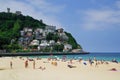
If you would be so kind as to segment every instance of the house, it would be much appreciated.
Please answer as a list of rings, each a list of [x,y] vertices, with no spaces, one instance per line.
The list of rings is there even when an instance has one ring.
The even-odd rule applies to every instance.
[[[56,26],[46,26],[45,29],[46,32],[49,33],[54,33],[56,29]]]
[[[28,28],[26,27],[22,30],[25,32],[29,31],[28,30]]]
[[[16,11],[17,16],[18,15],[21,15],[22,12],[20,11]]]
[[[26,35],[25,34],[25,33],[22,29],[20,32],[21,37],[22,36]]]
[[[43,29],[39,28],[38,28],[34,31],[35,37],[35,39],[43,39],[43,31],[44,33]]]
[[[28,31],[26,34],[27,37],[30,37],[34,34],[32,32]]]
[[[33,46],[35,45],[39,45],[39,41],[38,40],[34,40],[29,44]]]
[[[32,32],[34,30],[31,28],[25,27],[23,30],[26,32]]]
[[[42,40],[40,46],[42,47],[46,47],[51,45],[46,41],[48,40]]]
[[[61,43],[61,41],[59,39],[56,44],[60,45]]]
[[[48,43],[48,41],[46,40],[41,40],[41,43]]]
[[[46,31],[43,31],[42,36],[45,37],[46,37],[47,33]]]
[[[64,50],[62,51],[66,52],[72,50],[72,45],[68,44],[64,44]]]
[[[35,31],[35,39],[40,39],[40,32],[39,31]]]
[[[26,31],[26,36],[30,37],[31,36],[33,35],[33,30],[31,28],[27,28]]]
[[[18,39],[18,44],[21,45],[23,45],[24,39],[25,38],[21,37]]]
[[[64,29],[62,28],[58,29],[57,28],[58,33],[63,33],[64,31]]]
[[[50,45],[54,45],[55,43],[55,41],[54,40],[50,40],[49,43]]]
[[[36,32],[43,33],[43,29],[39,28],[38,28],[34,31]]]

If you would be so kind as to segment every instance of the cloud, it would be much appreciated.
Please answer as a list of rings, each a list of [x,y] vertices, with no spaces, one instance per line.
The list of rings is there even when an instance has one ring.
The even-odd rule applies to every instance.
[[[87,29],[102,29],[109,28],[111,24],[112,25],[119,24],[120,26],[120,11],[108,10],[87,10],[89,11],[85,11],[84,14],[85,15],[84,20],[85,23],[82,25]]]
[[[118,1],[116,1],[115,6],[117,6],[120,10],[120,0]]]
[[[62,25],[59,21],[57,16],[56,15],[64,10],[64,6],[62,5],[56,5],[52,3],[45,0],[33,0],[35,1],[31,0],[1,0],[0,3],[0,8],[1,6],[0,12],[1,12],[5,11],[8,7],[11,8],[11,11],[14,12],[18,10],[23,12],[22,13],[25,15],[28,15],[33,17],[39,20],[40,19],[42,19],[45,23],[49,25],[62,26]]]
[[[35,1],[31,0],[27,0],[25,1],[29,2],[29,4],[44,12],[48,12],[57,13],[63,10],[64,9],[65,5],[63,5],[53,4],[45,0],[33,0]]]
[[[113,28],[119,26],[120,26],[120,10],[116,9],[105,8],[103,9],[92,9],[86,10],[79,12],[80,14],[78,15],[82,15],[83,24],[82,22],[80,25],[81,26],[85,29],[90,30],[104,30],[110,28],[108,29]],[[117,6],[116,8],[118,8]]]

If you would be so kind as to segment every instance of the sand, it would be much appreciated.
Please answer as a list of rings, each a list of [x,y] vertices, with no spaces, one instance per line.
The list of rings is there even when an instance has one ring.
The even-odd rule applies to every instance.
[[[116,64],[118,63],[107,62],[110,64],[100,64],[97,66],[95,66],[95,63],[91,66],[88,61],[83,61],[82,60],[80,64],[78,61],[79,60],[73,60],[71,64],[69,60],[68,61],[62,62],[61,60],[57,61],[54,60],[48,61],[48,59],[40,59],[38,60],[34,58],[35,62],[35,70],[33,65],[34,61],[28,61],[28,66],[29,67],[25,68],[25,61],[28,59],[24,57],[21,59],[18,57],[3,57],[1,58],[0,59],[0,80],[120,80],[120,63]],[[109,70],[113,68],[117,69],[115,70],[117,71],[111,71]],[[69,68],[68,65],[68,64],[73,66],[73,68]],[[11,60],[12,62],[12,67],[11,69],[10,62]],[[84,65],[85,62],[88,64],[86,65]]]

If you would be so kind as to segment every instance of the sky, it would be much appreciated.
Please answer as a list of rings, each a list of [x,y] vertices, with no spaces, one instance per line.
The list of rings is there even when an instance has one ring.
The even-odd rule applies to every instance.
[[[84,51],[93,52],[120,52],[120,0],[0,0],[0,12],[6,12],[8,7],[9,8],[11,9],[11,12],[20,11],[21,11],[23,15],[28,15],[33,17],[34,18],[39,20],[42,19],[44,23],[48,24],[49,25],[53,25],[57,27],[58,28],[64,28],[65,30],[66,31],[71,33],[76,40],[82,47]]]

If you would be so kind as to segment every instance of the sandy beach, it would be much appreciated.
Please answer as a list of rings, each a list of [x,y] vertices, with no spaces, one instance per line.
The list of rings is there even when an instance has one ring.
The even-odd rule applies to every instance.
[[[102,63],[99,61],[97,61],[97,65],[95,61],[94,62],[91,66],[89,63],[89,61],[80,60],[82,61],[75,60],[71,60],[63,61],[59,59],[60,60],[49,60],[45,58],[41,59],[33,58],[34,59],[29,59],[25,57],[22,58],[18,57],[4,57],[0,58],[0,80],[120,80],[120,63],[115,63],[106,61]],[[27,62],[27,66],[26,64]]]

